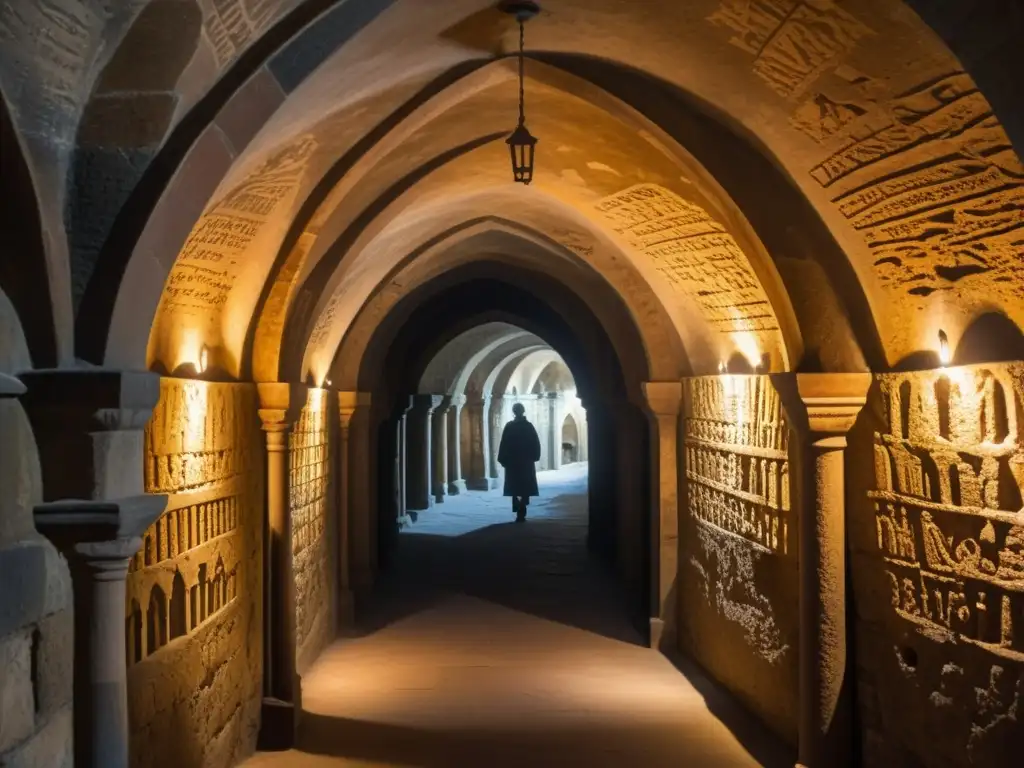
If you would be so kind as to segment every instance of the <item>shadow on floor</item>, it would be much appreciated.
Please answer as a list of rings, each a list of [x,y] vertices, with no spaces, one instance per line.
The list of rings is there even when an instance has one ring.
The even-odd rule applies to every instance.
[[[518,728],[512,722],[507,729],[461,729],[431,730],[304,713],[300,737],[303,753],[377,764],[426,768],[500,768],[585,766],[589,768],[622,768],[627,765],[648,768],[679,768],[681,739],[674,723],[602,723],[599,727],[592,722],[573,727],[565,722],[543,730],[536,727]],[[706,768],[750,764],[724,760],[713,738],[702,742],[700,734],[687,734],[685,765]],[[792,761],[768,754],[763,758],[751,753],[761,765],[770,768],[791,768]]]
[[[400,535],[390,568],[382,574],[376,588],[359,603],[356,635],[366,635],[427,608],[447,594],[460,593],[628,643],[644,644],[645,618],[639,615],[640,596],[629,596],[609,568],[586,548],[586,494],[566,493],[543,500],[543,510],[520,525],[511,520],[494,523],[457,536],[430,534]]]

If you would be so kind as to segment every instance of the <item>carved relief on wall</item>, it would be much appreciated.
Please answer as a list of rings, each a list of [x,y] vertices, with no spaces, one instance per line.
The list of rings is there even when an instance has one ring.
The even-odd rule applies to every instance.
[[[885,428],[874,435],[876,490],[867,493],[874,506],[878,550],[883,558],[893,611],[924,635],[976,646],[997,657],[1024,663],[1024,449],[1021,442],[1024,435],[1024,366],[998,365],[881,376],[881,389],[887,405]]]
[[[307,402],[290,436],[290,507],[292,518],[293,559],[296,593],[296,647],[300,662],[312,662],[329,639],[332,631],[331,613],[332,553],[327,533],[329,516],[332,512],[329,495],[330,462],[333,458],[330,448],[330,414],[325,390],[309,389]]]
[[[173,764],[230,764],[253,748],[250,739],[258,721],[261,653],[261,548],[264,505],[262,443],[254,386],[163,378],[161,396],[145,434],[145,491],[169,494],[167,509],[145,534],[142,549],[130,564],[125,607],[126,659],[129,666],[129,717],[134,740],[145,748],[132,750],[132,767]],[[169,722],[195,736],[186,740],[165,727]]]
[[[201,0],[204,19],[204,36],[213,52],[219,68],[223,68],[240,54],[281,16],[297,4],[297,0]]]
[[[721,334],[754,333],[761,341],[762,348],[782,348],[781,336],[774,310],[747,258],[733,237],[701,207],[685,200],[670,190],[654,184],[638,184],[597,202],[597,210],[610,221],[613,230],[651,260],[654,267],[673,287],[694,302],[713,330]]]
[[[756,376],[722,376],[691,379],[688,383],[685,427],[686,475],[688,482],[688,509],[695,520],[746,540],[770,553],[784,555],[792,552],[791,531],[792,527],[788,449],[789,434],[778,396],[767,377]]]
[[[871,29],[831,0],[721,0],[719,7],[708,17],[709,21],[732,32],[730,43],[754,56],[753,72],[776,93],[787,98],[793,98],[805,92],[824,72],[852,50],[860,39],[873,33]]]

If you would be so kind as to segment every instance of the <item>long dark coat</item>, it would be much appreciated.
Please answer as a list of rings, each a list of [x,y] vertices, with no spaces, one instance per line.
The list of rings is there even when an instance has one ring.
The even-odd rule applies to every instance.
[[[504,496],[539,496],[535,466],[541,455],[541,447],[537,433],[533,425],[524,417],[515,419],[506,424],[499,444],[498,461],[505,469]]]

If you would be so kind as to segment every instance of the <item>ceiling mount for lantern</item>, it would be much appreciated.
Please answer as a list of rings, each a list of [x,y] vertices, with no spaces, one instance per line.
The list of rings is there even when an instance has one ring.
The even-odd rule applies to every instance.
[[[501,11],[514,16],[519,24],[520,37],[519,58],[519,121],[517,127],[507,139],[512,161],[514,181],[528,185],[532,181],[534,165],[534,152],[537,139],[531,135],[525,124],[524,97],[524,23],[538,14],[541,10],[538,4],[529,0],[507,0],[499,5]]]

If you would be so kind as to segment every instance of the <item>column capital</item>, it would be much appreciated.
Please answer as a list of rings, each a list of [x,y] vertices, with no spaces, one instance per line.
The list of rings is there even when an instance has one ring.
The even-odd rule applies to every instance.
[[[347,428],[355,411],[361,407],[369,407],[371,403],[371,393],[367,392],[353,391],[339,391],[337,394],[338,398],[339,414],[340,421],[343,428]]]
[[[431,394],[414,394],[411,399],[412,401],[411,410],[416,411],[425,411],[429,412],[438,407],[444,399],[444,396]]]
[[[0,399],[9,398],[15,398],[24,394],[27,390],[24,384],[16,377],[0,372]]]
[[[259,399],[259,413],[263,430],[269,432],[279,432],[289,429],[297,420],[306,401],[308,387],[303,384],[283,382],[256,383]]]
[[[167,503],[166,495],[145,494],[128,498],[115,500],[63,500],[35,505],[34,519],[37,530],[54,544],[57,549],[69,559],[76,557],[87,561],[124,560],[127,568],[127,560],[137,553],[141,545],[141,537],[163,512]]]
[[[666,382],[642,382],[642,389],[646,403],[647,410],[654,416],[676,416],[680,413],[682,402],[682,383],[678,381],[668,381]]]
[[[462,394],[450,396],[450,402],[451,406],[458,407],[462,407],[466,405],[467,399],[466,395]]]
[[[60,499],[115,499],[131,497],[143,492],[143,431],[160,396],[160,375],[151,372],[95,369],[59,369],[30,371],[18,376],[27,389],[20,401],[30,419],[38,448],[43,476],[44,498],[48,501]]]
[[[556,399],[560,397],[563,393],[556,391],[548,392],[543,395],[550,399]]]
[[[832,440],[837,448],[845,447],[845,436],[853,425],[866,402],[872,379],[871,373],[787,373],[770,375],[772,382],[779,394],[791,424],[798,433],[809,435],[818,440]]]

